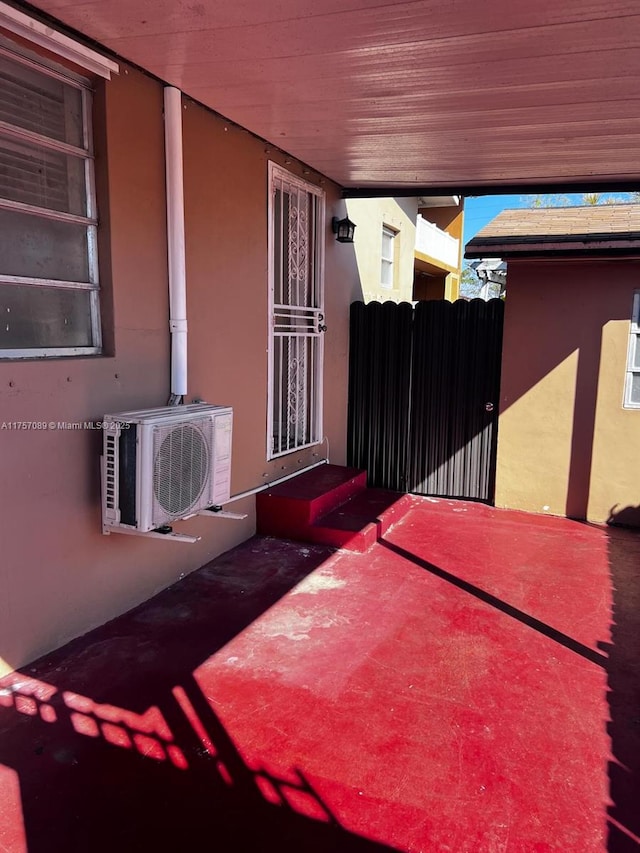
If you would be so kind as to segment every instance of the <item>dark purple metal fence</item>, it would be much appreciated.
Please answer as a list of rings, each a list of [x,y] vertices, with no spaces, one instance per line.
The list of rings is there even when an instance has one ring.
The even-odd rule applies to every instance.
[[[369,485],[428,495],[474,499],[492,503],[494,494],[497,429],[504,303],[500,300],[459,302],[433,301],[419,302],[414,309],[409,303],[354,303],[351,307],[350,373],[348,439],[348,464],[367,469]]]

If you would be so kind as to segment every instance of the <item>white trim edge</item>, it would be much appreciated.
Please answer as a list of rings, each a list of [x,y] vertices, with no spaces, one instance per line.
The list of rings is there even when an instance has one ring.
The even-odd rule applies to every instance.
[[[57,56],[65,58],[82,68],[109,80],[112,73],[118,73],[119,69],[118,65],[90,48],[85,46],[38,20],[29,16],[0,0],[0,26],[21,37],[46,49]]]

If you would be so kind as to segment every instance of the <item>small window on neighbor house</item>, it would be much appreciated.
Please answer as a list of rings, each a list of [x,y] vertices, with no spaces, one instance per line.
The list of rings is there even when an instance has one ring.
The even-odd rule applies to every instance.
[[[628,408],[640,408],[640,290],[634,293],[631,321],[625,387],[624,406]]]
[[[383,225],[382,232],[381,271],[381,287],[388,289],[394,288],[394,266],[395,240],[397,232]]]
[[[89,354],[100,352],[96,219],[91,124],[91,93],[88,82],[35,56],[14,52],[2,40],[0,48],[0,357],[26,357]]]

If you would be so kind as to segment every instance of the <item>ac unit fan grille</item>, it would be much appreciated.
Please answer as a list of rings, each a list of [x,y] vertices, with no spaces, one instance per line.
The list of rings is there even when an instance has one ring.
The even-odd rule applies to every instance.
[[[168,518],[178,518],[187,514],[197,503],[208,482],[211,467],[209,446],[206,438],[202,431],[190,423],[157,430],[154,445],[154,468],[153,485],[156,501]]]

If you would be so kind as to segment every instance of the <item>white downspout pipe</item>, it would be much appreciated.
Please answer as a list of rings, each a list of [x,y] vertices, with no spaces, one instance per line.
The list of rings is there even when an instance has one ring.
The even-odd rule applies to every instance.
[[[187,395],[187,322],[184,207],[182,117],[181,91],[168,85],[164,90],[165,158],[166,172],[167,228],[170,317],[171,347],[171,390],[172,400]]]

